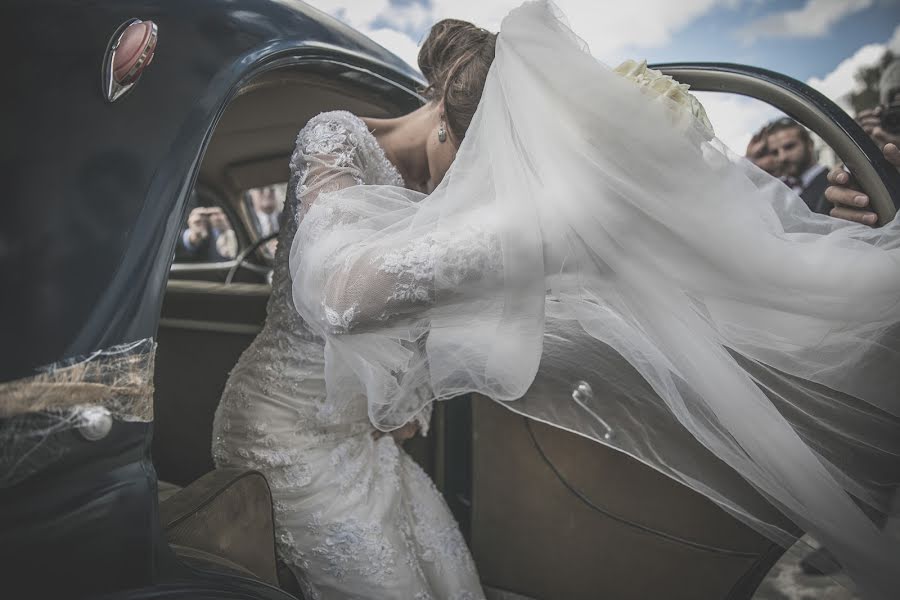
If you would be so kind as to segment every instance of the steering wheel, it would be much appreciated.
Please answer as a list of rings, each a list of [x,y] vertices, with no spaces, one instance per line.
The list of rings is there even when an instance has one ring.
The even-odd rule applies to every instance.
[[[273,232],[256,240],[256,241],[241,252],[239,254],[236,258],[234,263],[228,272],[225,280],[225,284],[231,284],[236,273],[245,261],[247,257],[254,253],[263,245],[278,237],[278,232]]]

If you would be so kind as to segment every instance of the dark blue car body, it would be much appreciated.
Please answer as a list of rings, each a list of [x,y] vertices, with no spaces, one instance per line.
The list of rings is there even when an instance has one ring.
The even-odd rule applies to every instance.
[[[291,0],[7,0],[0,9],[4,55],[0,171],[4,194],[0,203],[0,383],[27,378],[42,366],[131,341],[154,338],[176,242],[182,230],[188,200],[207,144],[229,101],[245,83],[265,70],[299,61],[351,67],[384,84],[381,93],[397,95],[396,105],[417,106],[422,77],[397,57],[359,33],[303,3]],[[289,598],[283,591],[255,580],[187,568],[177,560],[167,544],[159,526],[156,477],[149,453],[153,423],[116,422],[107,438],[89,443],[70,430],[50,434],[61,451],[52,464],[13,486],[0,489],[0,596],[8,598],[91,597],[106,594],[118,598]],[[154,21],[159,29],[157,53],[132,93],[108,103],[101,84],[103,63],[113,32],[132,17]],[[806,87],[766,71],[723,65],[704,65],[691,71],[739,72],[808,97],[855,144],[895,199],[900,198],[900,181],[848,116]],[[668,65],[672,73],[692,70],[692,65]]]

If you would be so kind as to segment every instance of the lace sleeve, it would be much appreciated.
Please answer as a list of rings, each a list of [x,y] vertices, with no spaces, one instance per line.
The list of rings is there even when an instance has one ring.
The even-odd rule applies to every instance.
[[[301,222],[320,195],[363,183],[362,170],[360,162],[358,141],[354,139],[354,132],[339,120],[330,118],[327,112],[311,119],[298,135],[295,150],[291,160],[292,187],[297,201],[296,219]],[[323,221],[320,226],[327,226]]]
[[[501,255],[496,235],[483,222],[457,227],[452,231],[424,230],[416,234],[407,229],[391,236],[391,227],[415,215],[417,203],[409,190],[362,185],[365,155],[359,133],[339,118],[330,119],[326,112],[313,119],[300,133],[292,163],[299,227],[295,240],[292,267],[295,305],[308,322],[319,322],[328,333],[341,334],[397,316],[410,314],[435,304],[441,292],[451,292],[470,282],[484,280],[484,274],[500,271]],[[382,190],[374,203],[365,188]],[[339,194],[333,193],[354,186],[359,188]]]
[[[360,326],[415,312],[434,305],[439,298],[449,297],[467,284],[483,281],[500,271],[501,255],[496,235],[486,228],[470,226],[451,233],[430,233],[395,247],[374,246],[354,257],[346,257],[342,265],[327,277],[322,302],[325,318],[333,333],[345,333]]]

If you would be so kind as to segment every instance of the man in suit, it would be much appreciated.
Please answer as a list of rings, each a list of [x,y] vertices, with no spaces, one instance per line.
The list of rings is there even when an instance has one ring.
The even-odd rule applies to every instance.
[[[192,210],[188,216],[187,225],[176,248],[176,262],[220,262],[234,259],[237,253],[237,239],[229,221],[223,210],[218,207],[197,207]]]
[[[768,135],[767,126],[764,126],[753,135],[746,149],[745,156],[759,168],[776,177],[779,176],[777,159],[775,154],[768,145]]]
[[[770,151],[774,153],[776,159],[778,172],[787,185],[796,191],[807,205],[811,211],[822,214],[828,214],[833,206],[825,197],[825,191],[829,184],[827,178],[828,169],[816,161],[813,142],[809,133],[802,125],[789,118],[781,118],[768,125],[767,130],[767,144]]]
[[[279,219],[280,214],[275,186],[270,185],[252,189],[247,192],[249,199],[254,221],[259,238],[265,237],[278,232],[280,228]],[[271,240],[263,249],[270,257],[274,255],[277,240]]]

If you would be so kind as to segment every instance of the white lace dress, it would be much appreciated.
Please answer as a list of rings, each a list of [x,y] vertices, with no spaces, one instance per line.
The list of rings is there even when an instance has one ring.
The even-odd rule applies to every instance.
[[[292,240],[305,213],[320,193],[360,184],[404,185],[402,179],[362,120],[348,112],[329,112],[313,117],[300,133],[291,163],[292,175],[276,254],[272,290],[265,327],[238,361],[229,378],[215,416],[212,453],[217,466],[253,468],[265,473],[273,493],[277,544],[281,558],[293,568],[310,599],[474,600],[484,598],[475,568],[459,529],[432,481],[389,435],[375,440],[364,399],[337,407],[326,404],[324,341],[310,331],[293,307],[288,262]],[[423,433],[427,433],[428,414],[418,416]]]

